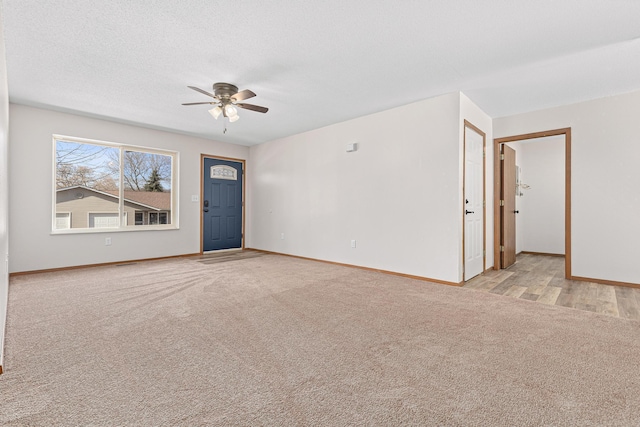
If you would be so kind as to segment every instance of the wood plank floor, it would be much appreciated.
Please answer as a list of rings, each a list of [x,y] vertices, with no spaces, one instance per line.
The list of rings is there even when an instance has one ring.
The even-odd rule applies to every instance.
[[[213,264],[217,263],[233,261],[237,261],[250,258],[254,258],[259,257],[265,254],[257,251],[237,250],[230,250],[228,251],[220,251],[205,253],[201,255],[194,257],[196,259],[200,262],[206,264]]]
[[[559,257],[528,254],[519,254],[515,264],[507,269],[501,270],[491,270],[466,282],[464,287],[480,291],[487,292],[529,300],[551,305],[557,305],[629,319],[640,320],[640,289],[631,288],[568,280],[564,279],[564,257]]]

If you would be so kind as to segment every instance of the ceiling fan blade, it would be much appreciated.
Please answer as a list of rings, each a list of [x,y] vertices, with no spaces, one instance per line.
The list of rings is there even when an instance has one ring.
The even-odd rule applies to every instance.
[[[184,103],[181,105],[195,105],[212,104],[216,104],[216,102],[214,101],[210,102],[200,102]]]
[[[236,105],[241,108],[250,110],[262,113],[266,113],[268,110],[268,108],[251,104],[239,103],[238,103],[234,105]]]
[[[232,96],[231,95],[231,99],[236,101],[240,101],[251,98],[256,96],[256,94],[250,90],[246,89],[239,92]]]
[[[192,86],[188,86],[188,88],[189,88],[196,91],[206,95],[217,99],[216,96],[206,91],[196,87]]]

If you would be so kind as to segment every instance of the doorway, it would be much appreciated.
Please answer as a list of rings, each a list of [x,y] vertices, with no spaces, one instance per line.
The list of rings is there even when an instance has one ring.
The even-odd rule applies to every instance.
[[[501,148],[505,143],[522,141],[553,136],[564,136],[565,166],[564,223],[565,278],[571,278],[571,127],[554,130],[494,139],[494,269],[498,270],[509,266],[508,260],[515,259],[515,236],[509,233],[515,233],[515,227],[508,227],[518,210],[514,208],[515,204],[504,198],[511,198],[510,190],[505,188],[511,184],[505,184],[504,170],[503,165],[505,156]],[[511,178],[507,178],[507,182],[511,183]],[[505,253],[507,249],[513,253]]]
[[[202,155],[202,177],[201,182],[202,186],[201,209],[201,252],[229,249],[244,249],[244,160],[208,156]]]
[[[464,200],[463,225],[463,280],[466,281],[484,272],[486,255],[485,246],[486,237],[485,216],[485,154],[486,134],[465,119],[464,124],[464,171],[464,186],[463,193]]]

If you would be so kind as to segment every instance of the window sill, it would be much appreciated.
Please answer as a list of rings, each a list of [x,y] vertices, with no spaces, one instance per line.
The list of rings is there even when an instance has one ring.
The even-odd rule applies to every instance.
[[[110,228],[88,229],[61,229],[51,230],[50,235],[59,235],[82,234],[90,234],[113,233],[131,232],[152,231],[156,231],[179,230],[179,225],[142,225],[140,226],[132,226],[125,228]]]

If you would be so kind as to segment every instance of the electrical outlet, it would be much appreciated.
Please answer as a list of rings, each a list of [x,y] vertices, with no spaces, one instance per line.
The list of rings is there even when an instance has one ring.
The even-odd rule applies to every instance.
[[[105,238],[105,246],[110,246],[112,243],[112,239],[110,237],[106,237],[108,238]]]
[[[197,195],[192,195],[191,197],[191,201],[194,202],[199,202],[199,196]]]
[[[356,248],[356,240],[351,240],[351,248]]]

